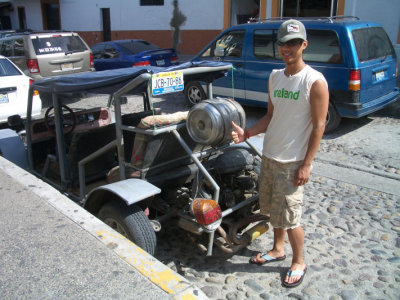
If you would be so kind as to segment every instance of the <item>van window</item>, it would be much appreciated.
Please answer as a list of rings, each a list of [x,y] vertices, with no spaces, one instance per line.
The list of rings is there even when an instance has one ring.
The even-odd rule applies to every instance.
[[[343,60],[340,46],[337,34],[335,31],[327,30],[307,30],[307,36],[308,44],[307,48],[303,51],[303,57],[304,61],[309,62],[330,63],[335,64],[339,64],[343,63]]]
[[[207,49],[201,54],[201,57],[242,57],[243,40],[244,42],[245,31],[230,31],[222,36]]]
[[[276,31],[274,30],[255,30],[253,40],[254,40],[253,49],[254,56],[260,59],[277,59],[277,57],[279,57],[276,44],[275,42],[276,40]]]
[[[79,52],[88,50],[84,44],[79,37],[75,36],[71,36],[53,35],[55,36],[39,37],[33,37],[32,42],[36,55],[51,54],[55,53],[72,52]]]
[[[359,61],[362,62],[392,55],[395,56],[395,53],[391,42],[383,28],[379,27],[371,27],[358,29],[353,30],[352,33],[358,57]]]

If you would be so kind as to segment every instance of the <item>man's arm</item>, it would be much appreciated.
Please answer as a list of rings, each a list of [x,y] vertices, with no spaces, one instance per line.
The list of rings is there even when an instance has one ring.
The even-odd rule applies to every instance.
[[[312,131],[309,140],[306,154],[303,163],[297,171],[294,180],[294,184],[298,186],[303,185],[308,182],[311,171],[311,165],[314,158],[318,150],[320,143],[322,137],[325,129],[326,119],[329,103],[329,93],[328,88],[326,84],[323,80],[318,80],[313,83],[310,92],[311,111],[312,121]]]
[[[248,131],[250,136],[254,136],[261,133],[265,133],[272,118],[274,108],[272,102],[268,96],[269,99],[268,104],[268,110],[266,114],[254,125],[252,127],[248,128]],[[239,126],[232,121],[232,138],[233,140],[236,144],[244,141],[246,138],[244,129]]]

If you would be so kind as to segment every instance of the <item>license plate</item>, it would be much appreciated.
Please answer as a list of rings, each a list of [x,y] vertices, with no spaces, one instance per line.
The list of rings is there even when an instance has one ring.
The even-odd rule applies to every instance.
[[[165,64],[165,60],[156,60],[156,65],[159,66],[164,66]]]
[[[183,72],[181,71],[176,71],[172,72],[163,72],[157,73],[152,75],[152,95],[158,95],[175,92],[183,91],[184,87]]]
[[[73,68],[73,64],[71,63],[64,63],[66,64],[61,64],[61,70],[64,71],[72,70]]]
[[[376,80],[379,81],[383,80],[384,78],[384,71],[378,71],[380,72],[376,72],[375,77],[376,75]]]
[[[0,94],[0,104],[3,103],[8,103],[9,101],[8,94]]]

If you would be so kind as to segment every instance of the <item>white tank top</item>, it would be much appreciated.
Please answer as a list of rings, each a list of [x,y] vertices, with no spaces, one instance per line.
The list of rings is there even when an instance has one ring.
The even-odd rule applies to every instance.
[[[306,65],[301,71],[294,75],[288,77],[284,73],[284,69],[278,70],[273,70],[269,78],[269,96],[274,108],[272,118],[265,134],[263,146],[263,155],[267,157],[283,163],[303,160],[306,153],[309,139],[312,129],[311,107],[310,100],[310,92],[312,85],[316,80],[320,79],[327,83],[324,77],[321,73]]]

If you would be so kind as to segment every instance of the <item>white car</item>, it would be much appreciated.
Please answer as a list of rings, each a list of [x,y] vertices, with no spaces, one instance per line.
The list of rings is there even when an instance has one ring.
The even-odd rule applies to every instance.
[[[0,56],[0,124],[6,123],[9,116],[15,115],[19,115],[23,118],[26,118],[26,114],[28,97],[29,87],[33,82],[33,80],[22,72],[17,66],[4,56]],[[40,115],[42,106],[42,102],[37,91],[34,91],[32,110],[32,116]]]

